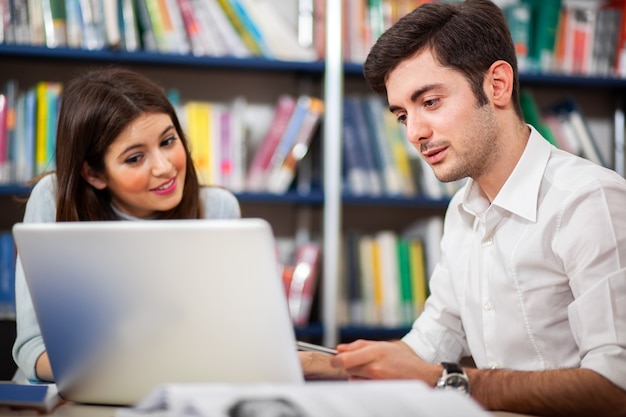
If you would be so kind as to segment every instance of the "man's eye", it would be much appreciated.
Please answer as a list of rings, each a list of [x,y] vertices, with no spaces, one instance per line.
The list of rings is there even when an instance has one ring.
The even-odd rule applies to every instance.
[[[429,107],[433,107],[437,105],[439,101],[439,99],[433,99],[429,100],[425,100],[424,103],[424,107],[431,108]]]
[[[404,115],[401,115],[397,116],[397,121],[402,124],[406,124],[407,116],[403,114]]]

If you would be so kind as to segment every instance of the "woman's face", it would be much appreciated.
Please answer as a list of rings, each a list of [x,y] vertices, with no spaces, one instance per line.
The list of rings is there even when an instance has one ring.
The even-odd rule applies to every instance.
[[[107,188],[111,195],[113,205],[123,213],[140,218],[150,218],[157,212],[170,210],[181,202],[186,173],[186,155],[181,138],[178,135],[169,115],[162,113],[146,113],[136,119],[111,143],[104,156],[105,174],[86,179],[97,189]]]

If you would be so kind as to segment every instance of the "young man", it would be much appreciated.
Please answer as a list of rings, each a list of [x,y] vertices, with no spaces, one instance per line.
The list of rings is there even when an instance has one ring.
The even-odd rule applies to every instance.
[[[519,86],[515,50],[504,18],[498,6],[487,0],[469,0],[463,3],[429,3],[416,9],[383,34],[372,49],[365,64],[365,75],[371,87],[387,98],[390,110],[406,128],[408,137],[442,182],[469,177],[468,184],[453,197],[446,214],[441,258],[430,280],[431,298],[410,332],[400,341],[388,342],[359,341],[338,346],[336,357],[302,352],[302,363],[308,378],[347,377],[353,379],[420,379],[433,386],[469,391],[485,408],[537,415],[626,415],[626,209],[626,181],[616,173],[554,148],[532,127],[524,122],[519,103]],[[463,357],[472,356],[478,368],[463,369],[456,363]]]

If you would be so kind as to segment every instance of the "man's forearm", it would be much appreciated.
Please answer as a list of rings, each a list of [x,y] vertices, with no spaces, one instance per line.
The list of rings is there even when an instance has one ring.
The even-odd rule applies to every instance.
[[[466,369],[470,381],[473,397],[487,409],[513,412],[541,416],[626,416],[626,392],[595,372],[587,369],[568,369],[545,371],[522,371]]]

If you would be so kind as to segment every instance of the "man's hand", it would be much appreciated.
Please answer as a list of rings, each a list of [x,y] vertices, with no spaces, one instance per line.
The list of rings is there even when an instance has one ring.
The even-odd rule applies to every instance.
[[[330,361],[333,356],[328,354],[309,351],[299,351],[298,353],[303,371],[306,380],[343,380],[348,379],[348,375],[341,369],[334,368],[330,363]]]
[[[337,346],[338,354],[330,358],[330,364],[334,367],[341,370],[349,375],[350,379],[419,379],[434,387],[442,372],[442,367],[425,362],[410,349],[404,342],[399,341],[387,342],[358,340],[348,344],[341,344]]]

